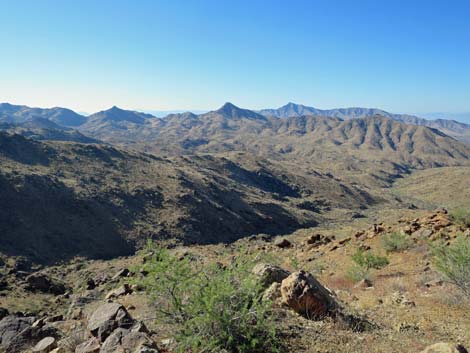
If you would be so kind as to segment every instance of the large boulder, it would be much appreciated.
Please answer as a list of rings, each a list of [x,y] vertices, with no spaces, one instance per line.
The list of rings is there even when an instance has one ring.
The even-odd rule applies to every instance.
[[[26,281],[29,289],[33,291],[37,291],[59,295],[66,293],[66,288],[64,284],[57,280],[50,277],[44,273],[40,272],[36,272],[26,277]]]
[[[46,337],[41,340],[33,347],[32,352],[37,353],[48,353],[54,349],[57,348],[57,342],[55,338],[53,337]]]
[[[96,337],[103,343],[109,335],[117,328],[128,328],[133,327],[134,321],[123,306],[117,303],[105,303],[100,306],[93,312],[88,321],[88,325],[87,327],[91,334]]]
[[[464,346],[447,343],[440,342],[442,343],[437,343],[430,346],[424,349],[421,353],[468,353],[468,351],[463,347]]]
[[[292,274],[282,281],[281,286],[281,303],[287,306],[296,312],[308,318],[315,319],[322,318],[326,316],[335,314],[339,307],[333,296],[332,292],[325,287],[310,274],[303,271],[299,271]]]
[[[7,348],[17,335],[18,335],[24,330],[28,328],[32,325],[35,320],[35,317],[18,317],[11,315],[12,316],[7,316],[0,321],[0,347]]]
[[[262,263],[258,263],[260,264],[255,265],[252,271],[252,273],[256,275],[259,279],[261,283],[263,288],[267,288],[271,286],[272,283],[280,283],[286,278],[290,275],[290,272],[281,268],[281,267],[276,266]]]
[[[130,288],[129,284],[126,283],[119,287],[112,290],[106,295],[106,299],[110,299],[115,298],[126,295],[126,294],[130,294],[132,293],[132,289]]]
[[[35,317],[19,317],[10,315],[0,321],[0,351],[6,351],[11,353],[22,352],[29,348],[35,346],[38,342],[47,337],[52,337],[56,339],[61,336],[60,332],[52,326],[48,325],[43,326],[39,325],[32,325],[35,321]]]
[[[137,332],[125,329],[118,328],[107,338],[101,347],[100,353],[106,353],[127,352],[132,353],[143,352],[147,351],[144,349],[152,349],[148,352],[157,352],[155,343],[149,338],[147,334],[141,332]]]

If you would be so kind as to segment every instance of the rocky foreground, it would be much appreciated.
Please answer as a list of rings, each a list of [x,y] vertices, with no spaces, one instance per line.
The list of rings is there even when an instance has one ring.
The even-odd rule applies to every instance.
[[[285,351],[308,352],[390,352],[463,353],[470,340],[470,321],[468,315],[468,301],[458,295],[458,291],[436,272],[430,260],[427,248],[430,243],[440,241],[451,244],[458,235],[470,237],[470,227],[454,222],[444,210],[430,213],[412,213],[393,222],[372,225],[368,228],[334,232],[330,229],[316,229],[299,231],[287,237],[254,236],[229,245],[178,247],[172,251],[178,256],[196,262],[230,261],[243,248],[255,253],[266,253],[281,260],[274,264],[260,262],[253,269],[264,289],[263,300],[270,300],[279,314],[276,325],[287,343]],[[152,303],[135,280],[149,275],[138,266],[148,260],[148,253],[110,261],[84,261],[79,259],[62,265],[40,268],[22,258],[4,258],[2,274],[0,278],[0,352],[95,352],[108,353],[115,352],[170,352],[176,349],[171,327],[154,319]],[[394,232],[406,235],[409,245],[406,249],[388,254],[388,265],[355,282],[351,281],[346,274],[350,256],[359,249],[378,253],[383,245],[383,237]]]

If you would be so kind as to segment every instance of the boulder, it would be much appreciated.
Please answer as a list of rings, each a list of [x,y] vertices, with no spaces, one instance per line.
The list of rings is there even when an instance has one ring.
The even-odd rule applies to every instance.
[[[35,320],[35,317],[18,317],[11,315],[7,316],[0,321],[0,347],[7,347],[14,338],[24,330],[28,328],[32,325]]]
[[[152,349],[156,349],[155,343],[149,338],[147,334],[140,332],[135,332],[122,328],[118,328],[107,338],[100,349],[100,353],[104,353],[127,352],[131,353],[142,352],[142,353],[147,351],[143,348]]]
[[[296,312],[308,318],[317,319],[334,314],[338,308],[338,304],[334,298],[332,292],[325,287],[310,274],[303,271],[299,271],[292,274],[282,281],[281,286],[281,303],[287,306]]]
[[[109,275],[106,273],[100,273],[96,275],[96,276],[93,280],[95,284],[95,286],[98,286],[104,284],[110,280]]]
[[[99,353],[100,349],[100,344],[99,340],[93,337],[86,341],[78,345],[75,349],[75,353]]]
[[[134,321],[123,306],[117,303],[105,303],[98,307],[92,314],[89,319],[87,327],[91,334],[96,337],[103,343],[109,335],[117,328],[130,328],[134,323]]]
[[[26,281],[28,285],[28,289],[33,291],[37,291],[59,295],[66,293],[66,288],[64,284],[57,280],[51,278],[44,273],[40,272],[36,272],[26,277]]]
[[[274,245],[280,248],[289,248],[293,246],[293,244],[288,240],[284,238],[283,239],[279,239],[274,242]]]
[[[9,315],[0,322],[0,351],[4,350],[11,353],[16,352],[22,352],[28,348],[35,346],[40,341],[44,338],[49,337],[57,338],[60,337],[60,332],[55,328],[51,326],[46,326],[42,327],[38,326],[33,327],[34,317],[18,317]]]
[[[110,279],[112,280],[116,280],[122,277],[126,277],[128,276],[130,272],[127,268],[124,268],[120,270]]]
[[[128,294],[132,293],[132,290],[128,284],[125,284],[111,291],[106,295],[106,299],[116,298]]]
[[[325,245],[333,241],[336,238],[333,236],[327,236],[320,234],[315,234],[306,239],[306,243],[309,245],[314,245],[316,246]]]
[[[290,272],[279,267],[278,266],[260,263],[255,265],[252,271],[252,273],[256,275],[259,279],[261,283],[263,288],[267,288],[273,283],[280,283],[286,278],[290,275]]]
[[[54,349],[57,348],[57,343],[55,338],[53,337],[46,337],[41,340],[33,347],[32,352],[39,353],[48,353]]]
[[[456,345],[448,343],[444,343],[440,342],[442,343],[437,343],[430,346],[429,346],[420,352],[423,353],[468,353],[468,352],[464,347],[460,345]]]

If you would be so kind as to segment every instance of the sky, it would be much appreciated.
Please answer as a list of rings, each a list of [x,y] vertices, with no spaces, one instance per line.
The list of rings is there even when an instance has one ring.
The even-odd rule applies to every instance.
[[[391,112],[420,114],[437,112],[450,113],[470,121],[470,103],[470,1],[372,0],[235,0],[99,0],[0,0],[0,101],[42,107],[63,106],[82,112],[94,112],[116,105],[127,109],[148,110],[214,110],[228,101],[245,108],[254,109],[281,106],[291,101],[323,109],[354,106],[381,108]]]

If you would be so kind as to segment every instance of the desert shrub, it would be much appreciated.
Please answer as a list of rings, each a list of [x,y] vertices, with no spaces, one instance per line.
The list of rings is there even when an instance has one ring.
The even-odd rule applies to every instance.
[[[437,270],[445,276],[447,280],[455,285],[463,291],[467,297],[470,297],[470,239],[460,235],[455,242],[447,246],[442,243],[432,246],[433,263]]]
[[[180,351],[203,352],[219,352],[223,350],[236,353],[253,352],[276,352],[280,350],[280,342],[276,334],[274,323],[275,319],[270,301],[261,301],[262,293],[261,284],[251,272],[256,260],[245,254],[241,255],[229,265],[225,266],[218,264],[198,265],[185,258],[179,259],[165,249],[156,247],[149,243],[147,250],[154,254],[141,268],[148,273],[140,282],[154,301],[159,319],[167,319],[176,324],[175,338]]]
[[[362,280],[371,280],[371,273],[370,269],[355,264],[349,268],[346,274],[346,277],[350,280],[354,282],[358,282]]]
[[[389,264],[389,262],[387,258],[383,256],[373,254],[371,251],[366,251],[359,249],[350,257],[354,263],[348,270],[346,274],[347,278],[355,282],[358,282],[363,279],[367,280],[371,279],[372,270],[382,268]]]
[[[380,269],[384,267],[389,264],[389,260],[386,257],[374,254],[370,251],[365,251],[359,248],[351,257],[354,263],[363,268],[368,269]]]
[[[457,209],[450,212],[450,216],[455,223],[460,224],[464,226],[470,226],[470,208],[459,208],[461,209]]]
[[[395,252],[402,251],[409,248],[410,247],[412,243],[408,237],[408,236],[402,233],[398,232],[395,232],[384,235],[381,239],[382,245],[384,249],[388,252]]]

